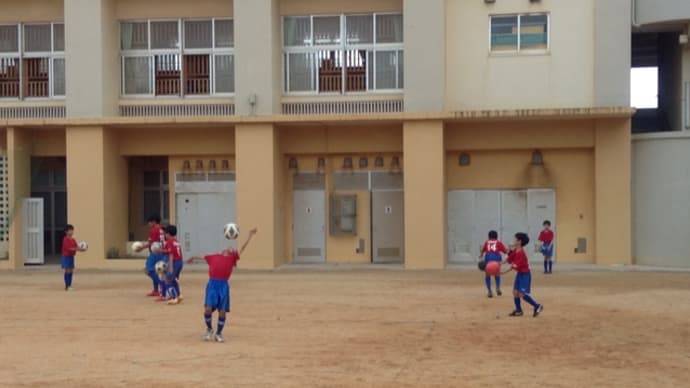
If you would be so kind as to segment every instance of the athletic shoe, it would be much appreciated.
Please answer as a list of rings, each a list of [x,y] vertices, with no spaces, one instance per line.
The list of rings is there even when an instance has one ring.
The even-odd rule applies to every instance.
[[[179,299],[175,298],[175,299],[168,300],[167,303],[169,305],[176,305],[180,303]]]
[[[154,300],[157,302],[165,302],[169,299],[167,299],[163,297],[159,296]]]
[[[534,310],[533,317],[537,317],[543,310],[543,305],[540,304],[540,305],[535,308]]]
[[[70,286],[68,287],[67,288],[66,286],[65,291],[75,291],[75,288],[74,288]]]
[[[216,334],[215,337],[215,341],[220,343],[224,342],[224,340],[221,334]]]
[[[213,335],[214,333],[212,329],[207,329],[206,333],[204,337],[204,340],[207,341],[211,341],[213,339]]]
[[[509,316],[514,317],[520,317],[524,315],[523,311],[514,310],[513,312],[509,314]]]
[[[497,289],[497,292],[496,292],[498,296],[502,296],[502,291],[499,289]]]
[[[181,303],[184,299],[183,295],[180,294],[177,299],[178,299]]]
[[[487,296],[489,297],[487,298],[492,298],[493,296],[492,290],[491,292],[489,289]]]
[[[157,291],[151,291],[145,295],[148,297],[156,297],[160,296],[160,293]]]

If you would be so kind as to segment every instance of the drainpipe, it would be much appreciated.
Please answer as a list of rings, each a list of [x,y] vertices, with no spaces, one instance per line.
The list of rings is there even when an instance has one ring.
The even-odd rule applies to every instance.
[[[637,20],[637,0],[631,0],[631,23],[633,27],[637,28],[641,27]]]

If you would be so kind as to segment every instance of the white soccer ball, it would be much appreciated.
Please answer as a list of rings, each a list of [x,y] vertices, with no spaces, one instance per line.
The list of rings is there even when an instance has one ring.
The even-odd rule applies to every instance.
[[[78,248],[81,250],[87,250],[88,248],[88,243],[84,241],[82,241],[78,243]]]
[[[165,274],[167,271],[168,267],[168,263],[165,261],[158,261],[155,265],[155,271],[159,274]]]
[[[142,242],[137,241],[137,242],[132,243],[132,251],[137,252],[141,251],[143,249],[144,245]]]
[[[229,223],[224,226],[224,235],[226,239],[233,240],[238,238],[240,233],[239,227],[237,224],[233,223]]]
[[[153,253],[158,253],[162,251],[162,244],[159,242],[155,242],[151,244],[150,248]]]

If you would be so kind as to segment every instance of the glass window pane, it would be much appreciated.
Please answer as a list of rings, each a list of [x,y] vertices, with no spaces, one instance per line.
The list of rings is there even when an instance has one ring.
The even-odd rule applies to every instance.
[[[215,20],[215,48],[230,48],[234,47],[234,20]]]
[[[169,183],[169,172],[166,170],[162,170],[161,173],[162,186],[167,186]]]
[[[147,22],[124,22],[120,24],[121,40],[121,50],[144,50],[148,49],[148,26]]]
[[[542,14],[540,15],[525,15],[521,16],[520,25],[520,49],[547,49],[547,15]]]
[[[366,44],[373,43],[373,15],[352,15],[350,16],[346,16],[346,44]]]
[[[288,90],[293,92],[298,91],[315,91],[315,84],[314,73],[315,59],[313,54],[305,53],[297,53],[295,54],[288,54],[289,73],[288,76]]]
[[[13,53],[19,51],[18,38],[18,25],[5,25],[0,27],[0,52],[7,53]]]
[[[54,58],[53,61],[53,94],[56,96],[65,96],[65,58]]]
[[[151,22],[151,49],[175,49],[180,47],[179,36],[178,30],[179,26],[177,21],[163,21],[159,22]]]
[[[161,213],[161,196],[160,191],[156,190],[149,191],[144,191],[144,211],[143,215],[144,221],[149,215],[156,214],[161,215],[162,218],[163,216]]]
[[[169,219],[169,190],[168,192],[167,190],[162,192],[162,202],[163,202],[161,215],[162,219],[168,221]]]
[[[143,175],[143,186],[149,188],[159,188],[161,183],[161,175],[160,171],[146,171]]]
[[[375,56],[374,51],[368,51],[367,54],[367,90],[375,90],[375,78],[374,69],[375,71],[374,60]]]
[[[496,16],[491,18],[491,50],[496,51],[517,50],[517,16]]]
[[[403,90],[404,86],[404,51],[399,49],[398,54],[398,88]]]
[[[341,44],[340,35],[341,31],[340,24],[340,16],[331,16],[327,17],[313,17],[314,33],[314,45],[328,45]]]
[[[64,37],[64,24],[60,23],[53,24],[53,50],[59,52],[64,51],[65,44]]]
[[[284,46],[307,46],[311,45],[311,22],[310,17],[284,17]]]
[[[212,48],[212,20],[204,20],[202,21],[185,21],[184,24],[185,48]]]
[[[27,52],[51,52],[51,24],[42,24],[40,25],[25,25],[23,38],[24,42],[24,50]]]
[[[376,43],[403,43],[403,20],[402,15],[398,14],[396,15],[376,15]]]
[[[126,57],[124,60],[124,94],[150,94],[150,77],[151,57]]]
[[[234,78],[234,55],[215,55],[215,93],[232,93],[235,91]]]
[[[376,89],[396,89],[397,73],[396,74],[397,55],[397,51],[378,51],[376,54]]]
[[[59,228],[64,226],[67,222],[67,196],[66,192],[54,192],[55,202],[55,226]]]

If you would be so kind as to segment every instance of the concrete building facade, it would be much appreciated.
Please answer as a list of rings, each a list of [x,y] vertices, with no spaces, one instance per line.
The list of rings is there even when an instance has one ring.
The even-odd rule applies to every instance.
[[[79,268],[137,268],[143,263],[128,250],[129,243],[146,237],[145,217],[156,212],[179,227],[185,254],[210,252],[222,245],[222,223],[236,220],[242,227],[259,226],[260,242],[249,247],[242,261],[247,268],[271,268],[288,263],[404,263],[406,268],[443,268],[452,263],[471,262],[478,254],[479,241],[493,228],[509,243],[514,232],[527,231],[535,241],[542,221],[549,217],[556,227],[557,260],[572,263],[628,264],[633,262],[631,234],[631,116],[629,84],[631,27],[629,0],[462,1],[458,0],[197,0],[38,0],[31,3],[7,0],[0,15],[0,148],[4,156],[3,238],[7,255],[0,268],[18,268],[30,260],[37,243],[44,257],[58,253],[63,223],[75,224],[78,237],[89,242],[90,250],[78,256]],[[42,204],[42,221],[31,209],[31,203]]]

